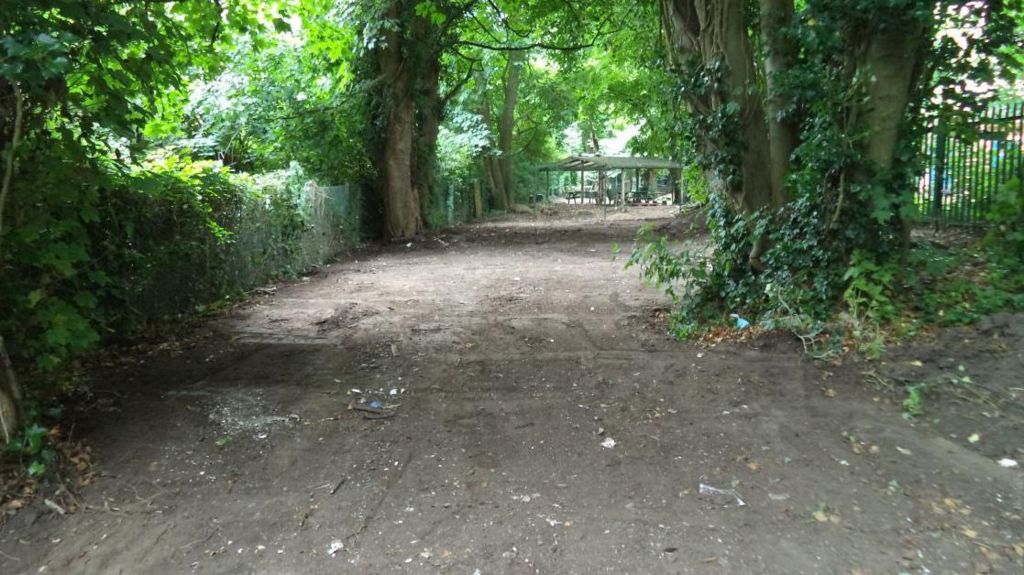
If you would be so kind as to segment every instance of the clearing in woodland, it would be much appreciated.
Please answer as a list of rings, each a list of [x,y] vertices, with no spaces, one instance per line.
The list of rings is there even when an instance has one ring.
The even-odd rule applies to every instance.
[[[642,208],[605,217],[598,211],[518,218],[459,228],[427,240],[364,251],[259,298],[212,323],[191,339],[167,344],[90,373],[90,404],[76,418],[73,437],[91,445],[98,478],[81,493],[79,512],[62,516],[39,500],[0,526],[0,571],[7,573],[739,573],[1012,573],[1024,566],[1024,484],[1020,470],[1000,467],[1002,457],[1018,458],[1024,413],[1021,407],[1022,318],[1010,316],[970,329],[942,331],[886,354],[881,361],[835,365],[809,359],[797,341],[779,333],[736,343],[677,342],[665,335],[664,298],[612,258],[613,244],[629,244],[643,220],[666,221],[673,208]],[[968,381],[952,392],[927,395],[921,417],[905,419],[883,382],[939,381],[944,377]]]

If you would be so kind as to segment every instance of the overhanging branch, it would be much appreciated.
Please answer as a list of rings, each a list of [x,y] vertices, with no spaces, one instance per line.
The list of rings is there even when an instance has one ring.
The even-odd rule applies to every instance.
[[[460,90],[469,82],[473,74],[476,70],[476,66],[475,63],[471,63],[465,76],[457,83],[445,94],[441,98],[441,108],[444,109],[453,97],[457,95]]]
[[[603,29],[612,17],[608,15],[598,24],[598,32],[589,41],[581,43],[562,45],[541,41],[524,44],[491,44],[469,40],[458,40],[453,42],[453,46],[469,46],[491,51],[506,52],[516,52],[537,49],[568,52],[579,51],[591,48],[601,39],[622,30],[623,26],[608,30]],[[487,33],[493,38],[493,34]]]

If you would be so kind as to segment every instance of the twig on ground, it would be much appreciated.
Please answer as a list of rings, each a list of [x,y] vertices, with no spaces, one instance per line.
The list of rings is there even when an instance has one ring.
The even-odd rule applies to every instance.
[[[44,499],[44,505],[57,513],[62,516],[66,515],[67,511],[61,506],[55,502],[50,499]]]
[[[4,551],[0,551],[0,556],[2,556],[10,560],[12,560],[16,562],[20,562],[21,560],[20,558],[12,556],[3,552]]]
[[[333,488],[329,494],[334,495],[347,480],[347,477],[342,477]]]

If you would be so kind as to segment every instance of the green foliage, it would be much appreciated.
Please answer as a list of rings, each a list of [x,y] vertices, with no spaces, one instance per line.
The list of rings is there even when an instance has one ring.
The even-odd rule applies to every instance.
[[[875,261],[870,254],[862,251],[855,251],[852,255],[850,264],[843,278],[847,287],[843,294],[843,299],[851,315],[855,317],[866,317],[875,322],[891,320],[895,316],[896,310],[893,300],[894,279],[898,271],[894,263],[880,264]]]
[[[625,264],[626,269],[637,268],[641,277],[651,286],[661,290],[669,297],[674,309],[670,329],[678,338],[684,338],[699,330],[701,324],[713,319],[707,314],[708,308],[702,305],[703,288],[711,278],[707,271],[709,262],[684,250],[680,250],[670,244],[666,236],[657,236],[652,225],[645,225],[638,234],[637,240]]]
[[[902,406],[905,416],[910,417],[918,417],[924,413],[923,400],[923,386],[919,385],[911,385],[906,388],[907,394],[906,398],[902,401]]]
[[[986,241],[989,245],[1011,256],[1014,254],[1019,257],[1024,251],[1024,188],[1020,179],[1012,178],[997,189],[992,198],[992,203],[986,214],[986,218],[992,227],[988,234]]]
[[[699,161],[683,175],[708,174],[709,223],[715,252],[699,260],[664,252],[652,238],[639,237],[630,263],[667,292],[679,290],[669,281],[686,281],[687,298],[677,298],[681,334],[694,333],[725,322],[730,312],[757,319],[766,327],[786,327],[798,333],[809,347],[828,354],[852,344],[872,357],[882,351],[887,326],[945,315],[962,320],[1016,305],[1020,294],[1018,265],[999,253],[1020,255],[1021,245],[1002,241],[1003,249],[986,249],[976,276],[955,265],[949,273],[966,281],[939,286],[948,277],[919,288],[913,280],[928,274],[914,260],[919,250],[907,251],[914,208],[911,196],[913,176],[917,173],[917,142],[925,115],[946,114],[949,109],[982,109],[988,95],[969,106],[964,98],[927,98],[933,88],[942,93],[967,81],[988,81],[1013,72],[999,52],[1011,44],[1007,14],[998,10],[984,16],[946,4],[923,1],[894,3],[884,0],[853,3],[814,1],[798,3],[794,23],[780,32],[795,47],[792,65],[774,73],[774,97],[783,103],[779,119],[798,122],[799,143],[788,162],[785,204],[755,211],[742,203],[744,153],[752,143],[744,141],[743,114],[734,94],[741,89],[762,93],[764,86],[726,86],[729,74],[722,60],[684,53],[675,71],[675,89],[692,107],[682,123]],[[967,47],[951,41],[949,35],[939,35],[926,56],[934,76],[924,78],[909,93],[911,105],[902,122],[889,167],[868,160],[867,149],[874,135],[857,119],[869,98],[870,82],[859,75],[857,47],[876,30],[891,26],[934,31],[937,26],[963,26],[971,30]],[[1021,219],[1020,197],[1007,189],[992,211],[1003,236],[1016,239]],[[755,45],[756,59],[766,55],[764,46]],[[981,65],[969,52],[976,49],[983,61]],[[991,29],[992,39],[977,31]]]
[[[710,198],[707,180],[704,174],[696,163],[688,163],[683,171],[682,175],[685,192],[691,202],[699,204],[706,204]]]
[[[999,248],[972,245],[961,248],[939,248],[925,245],[914,250],[909,259],[908,276],[899,302],[920,322],[941,325],[959,325],[968,324],[999,311],[1024,309],[1024,265],[1018,255],[1010,256]]]
[[[58,458],[57,452],[51,443],[48,429],[37,424],[32,424],[24,427],[20,433],[11,440],[6,447],[7,454],[17,459],[23,463],[29,477],[38,477],[44,475],[51,468]]]
[[[325,16],[334,9],[318,0],[302,0],[151,3],[53,0],[41,11],[37,2],[9,0],[0,17],[0,157],[13,157],[15,170],[0,237],[0,325],[16,361],[46,375],[29,379],[31,385],[102,341],[128,336],[156,321],[192,311],[279,274],[292,275],[331,256],[343,242],[355,240],[350,197],[327,196],[305,186],[310,180],[343,181],[361,170],[366,157],[358,152],[351,126],[359,120],[342,107],[340,95],[351,76],[345,63],[354,35],[351,27]],[[18,146],[12,151],[15,108],[20,103],[25,115]],[[291,28],[291,12],[309,19],[300,39]],[[253,177],[228,170],[224,165],[263,172]],[[308,163],[308,172],[292,164],[295,159]]]
[[[39,369],[49,370],[106,339],[131,335],[158,319],[192,311],[195,306],[229,296],[278,274],[292,275],[327,258],[353,237],[340,211],[305,187],[309,179],[298,167],[253,178],[235,175],[212,161],[195,162],[172,153],[146,164],[145,168],[127,172],[103,171],[78,179],[53,168],[60,165],[51,156],[27,165],[20,177],[40,185],[23,187],[10,208],[16,227],[8,237],[4,264],[10,275],[0,287],[0,304],[9,311],[0,321],[17,358],[33,359]]]

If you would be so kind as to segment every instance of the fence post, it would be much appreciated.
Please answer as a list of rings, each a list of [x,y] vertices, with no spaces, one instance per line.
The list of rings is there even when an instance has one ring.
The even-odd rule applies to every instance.
[[[936,131],[935,164],[935,170],[933,184],[933,214],[936,228],[940,227],[943,215],[942,210],[942,203],[945,179],[946,161],[946,134],[941,118],[937,123]]]

